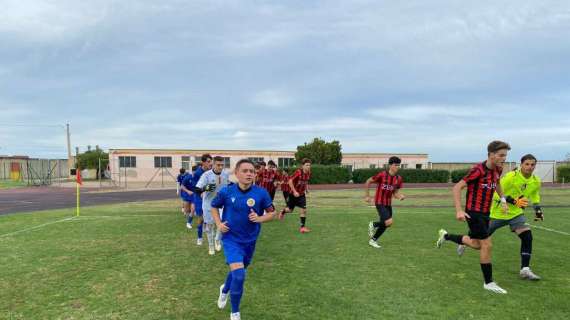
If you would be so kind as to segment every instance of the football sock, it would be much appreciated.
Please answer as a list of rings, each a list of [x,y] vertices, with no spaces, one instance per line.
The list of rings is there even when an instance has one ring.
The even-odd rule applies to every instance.
[[[231,271],[232,277],[230,288],[230,296],[231,300],[232,312],[233,313],[239,312],[239,308],[241,299],[243,293],[243,289],[245,278],[245,268],[242,268]]]
[[[229,271],[226,278],[223,289],[222,290],[223,293],[226,294],[230,291],[231,284],[232,282],[232,273],[233,272]]]
[[[305,227],[306,219],[306,217],[300,217],[300,223],[301,227]]]
[[[484,278],[485,284],[487,284],[493,281],[492,278],[492,264],[490,263],[481,263],[481,268]]]
[[[447,234],[446,234],[444,238],[447,240],[454,242],[460,245],[464,243],[462,241],[463,235]]]
[[[200,223],[197,228],[197,235],[198,239],[201,239],[203,236],[203,223]]]
[[[385,231],[387,229],[385,225],[383,223],[378,226],[376,231],[372,239],[376,242]]]
[[[521,269],[525,267],[529,267],[530,263],[532,248],[532,241],[533,239],[532,234],[530,230],[527,230],[518,235],[521,240],[521,247],[520,251],[521,257]]]

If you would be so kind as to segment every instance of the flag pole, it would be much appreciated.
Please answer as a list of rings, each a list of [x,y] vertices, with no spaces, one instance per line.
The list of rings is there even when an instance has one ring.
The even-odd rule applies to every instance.
[[[78,183],[76,183],[76,216],[79,217],[80,213],[80,184]]]

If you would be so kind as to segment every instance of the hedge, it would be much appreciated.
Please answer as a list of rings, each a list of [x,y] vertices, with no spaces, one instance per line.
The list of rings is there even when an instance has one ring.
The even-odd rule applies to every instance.
[[[445,183],[449,182],[449,171],[445,170],[416,169],[415,169],[401,169],[398,173],[403,179],[405,183]],[[354,183],[365,183],[367,179],[373,176],[383,170],[378,168],[379,169],[357,169],[353,171],[352,175]]]
[[[350,169],[336,165],[311,165],[311,176],[309,184],[339,184],[348,183],[351,177]],[[289,174],[294,173],[297,168],[291,167],[286,169]]]
[[[458,169],[460,170],[455,170],[451,171],[451,179],[453,183],[455,183],[459,182],[462,178],[466,176],[470,169]]]
[[[564,181],[564,183],[569,183],[570,181],[570,166],[560,166],[558,167],[557,168],[557,181],[560,183]]]

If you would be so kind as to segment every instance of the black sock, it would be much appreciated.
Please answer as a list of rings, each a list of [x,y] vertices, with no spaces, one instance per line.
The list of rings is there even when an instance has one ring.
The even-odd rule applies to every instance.
[[[461,245],[462,243],[463,245],[462,239],[463,235],[447,234],[446,234],[444,238],[447,240],[454,242]]]
[[[521,240],[521,247],[520,251],[521,257],[521,269],[525,267],[529,267],[530,263],[532,248],[532,240],[533,240],[531,231],[529,230],[528,230],[518,235]]]
[[[490,263],[481,263],[481,269],[483,273],[485,284],[487,284],[493,281],[492,278],[492,264]]]
[[[305,227],[306,217],[300,217],[300,221],[301,227]]]
[[[372,239],[376,242],[385,231],[387,229],[385,225],[384,224],[380,224],[377,228],[377,229]]]

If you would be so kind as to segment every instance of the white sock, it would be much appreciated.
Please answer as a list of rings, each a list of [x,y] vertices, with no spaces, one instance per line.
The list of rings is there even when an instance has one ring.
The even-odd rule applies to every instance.
[[[210,224],[206,224],[206,235],[208,242],[209,248],[213,250],[214,248],[214,233],[213,226]]]

